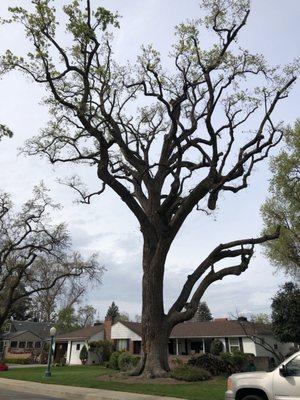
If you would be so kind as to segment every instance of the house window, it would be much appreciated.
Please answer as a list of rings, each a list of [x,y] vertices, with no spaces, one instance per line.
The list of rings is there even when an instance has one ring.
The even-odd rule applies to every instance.
[[[26,347],[26,342],[25,341],[21,341],[20,343],[19,341],[19,348],[23,348],[22,349]]]
[[[230,353],[233,353],[235,351],[239,351],[240,349],[239,339],[237,338],[229,338],[229,347]]]
[[[41,342],[39,341],[37,342],[35,342],[35,348],[41,348]]]
[[[278,350],[278,344],[275,343],[274,346],[274,350]]]
[[[26,348],[31,349],[33,348],[33,342],[27,342],[27,344]]]
[[[117,350],[121,351],[126,350],[124,351],[128,350],[128,340],[126,339],[119,339],[117,343]]]
[[[80,344],[76,344],[76,350],[79,351],[80,349]]]
[[[18,346],[18,342],[16,341],[11,341],[10,347],[13,348],[17,348]]]
[[[141,341],[134,341],[133,344],[133,353],[136,354],[140,354],[141,352]]]

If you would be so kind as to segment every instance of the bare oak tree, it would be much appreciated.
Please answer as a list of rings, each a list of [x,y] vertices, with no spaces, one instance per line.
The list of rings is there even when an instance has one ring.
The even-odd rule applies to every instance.
[[[48,197],[47,192],[43,186],[35,187],[33,198],[25,203],[20,212],[16,212],[8,195],[4,193],[0,194],[0,328],[8,317],[13,306],[24,299],[50,289],[66,279],[80,278],[85,279],[100,280],[103,268],[98,265],[96,254],[87,260],[83,260],[79,254],[71,252],[69,236],[63,223],[53,227],[49,221],[49,211],[55,206]],[[42,270],[47,271],[46,275],[38,272]]]
[[[173,326],[193,317],[203,293],[210,285],[230,275],[239,275],[248,268],[255,246],[278,237],[279,231],[261,237],[240,239],[218,245],[189,275],[177,299],[168,311],[164,310],[163,288],[166,259],[173,241],[187,218],[195,208],[203,212],[202,216],[215,209],[222,193],[236,194],[247,187],[252,171],[282,139],[283,126],[274,121],[273,116],[277,104],[287,96],[295,78],[295,66],[291,65],[282,69],[270,68],[261,55],[252,54],[237,45],[237,39],[249,16],[249,0],[201,0],[202,10],[206,17],[178,25],[171,57],[174,69],[167,71],[163,68],[160,55],[152,46],[145,46],[135,65],[120,66],[113,58],[111,30],[118,28],[118,15],[100,7],[92,10],[90,0],[70,1],[63,8],[67,22],[62,30],[51,0],[33,0],[31,12],[20,7],[11,9],[11,21],[22,24],[33,51],[25,57],[19,57],[8,51],[1,61],[1,71],[19,69],[50,92],[46,102],[51,113],[51,120],[41,134],[28,142],[25,151],[31,155],[45,155],[52,164],[84,164],[93,167],[97,175],[95,187],[89,190],[77,175],[64,182],[78,192],[82,202],[89,204],[94,196],[99,196],[108,187],[116,193],[138,220],[143,238],[142,323],[143,356],[139,371],[153,377],[165,375],[168,370],[168,338]],[[216,43],[210,47],[200,41],[205,28],[216,37]]]

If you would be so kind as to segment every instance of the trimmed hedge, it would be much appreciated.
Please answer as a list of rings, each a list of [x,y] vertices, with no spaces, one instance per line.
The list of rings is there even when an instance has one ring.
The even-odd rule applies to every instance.
[[[220,356],[223,361],[227,363],[231,373],[242,372],[251,371],[255,370],[254,360],[255,356],[253,354],[247,353],[243,353],[240,351],[236,351],[232,353],[221,353]]]
[[[211,354],[204,354],[198,357],[191,357],[188,361],[188,365],[204,369],[214,376],[230,374],[231,372],[228,366],[228,364],[219,357]]]
[[[171,373],[170,376],[175,379],[177,380],[190,382],[201,381],[209,380],[211,378],[211,374],[207,371],[201,368],[195,367],[185,364],[186,365],[179,366],[174,369]]]
[[[29,358],[5,358],[4,361],[4,363],[13,364],[31,364],[32,360]]]

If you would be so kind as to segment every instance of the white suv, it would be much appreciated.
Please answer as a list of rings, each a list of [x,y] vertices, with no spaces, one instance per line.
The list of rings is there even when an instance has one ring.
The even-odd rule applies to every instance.
[[[281,365],[271,372],[255,372],[235,374],[231,375],[228,379],[227,386],[227,390],[225,396],[225,400],[300,400],[300,352],[297,352],[284,361]]]

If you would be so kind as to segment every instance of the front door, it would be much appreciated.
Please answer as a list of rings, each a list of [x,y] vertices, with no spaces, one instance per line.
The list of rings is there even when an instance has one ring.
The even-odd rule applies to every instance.
[[[274,397],[275,400],[300,400],[300,355],[296,356],[285,365],[285,370],[284,377],[280,372],[278,368],[274,374],[274,379],[273,383]]]

